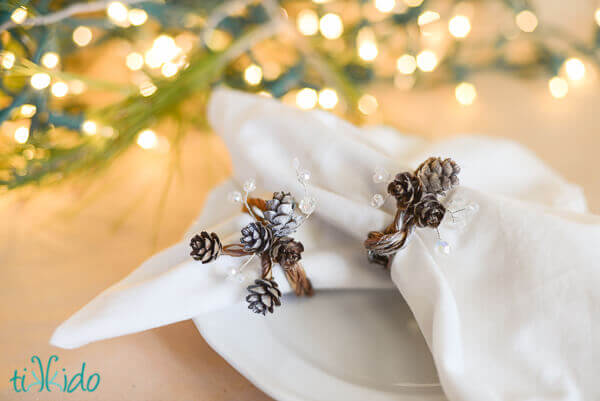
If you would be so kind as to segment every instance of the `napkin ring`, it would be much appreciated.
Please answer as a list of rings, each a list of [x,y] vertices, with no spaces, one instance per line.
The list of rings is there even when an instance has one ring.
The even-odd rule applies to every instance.
[[[407,245],[415,227],[427,227],[437,229],[445,216],[446,208],[441,201],[448,191],[459,184],[458,175],[460,171],[459,165],[449,158],[443,160],[438,157],[430,157],[425,161],[413,172],[405,172],[397,174],[387,187],[388,195],[395,198],[397,208],[393,222],[382,231],[370,231],[364,243],[370,262],[385,266],[389,266],[389,258]],[[375,173],[374,182],[386,182],[388,174],[381,169]],[[381,207],[385,201],[383,195],[375,194],[371,202],[372,206]],[[447,247],[448,245],[444,243],[440,246]]]
[[[190,254],[194,259],[205,264],[213,261],[222,255],[238,257],[251,256],[240,269],[242,269],[256,256],[260,257],[261,269],[261,278],[254,281],[254,284],[247,287],[249,293],[246,298],[249,307],[253,312],[265,315],[267,311],[273,313],[274,307],[281,305],[281,292],[277,283],[273,277],[273,265],[278,264],[282,269],[292,289],[297,296],[312,296],[314,291],[311,282],[300,262],[304,248],[302,243],[293,239],[291,235],[305,222],[315,209],[316,201],[314,197],[308,195],[307,183],[310,178],[310,172],[297,169],[298,179],[305,188],[305,196],[299,204],[289,192],[274,192],[272,199],[249,198],[248,194],[257,188],[252,178],[244,183],[244,195],[237,191],[230,194],[230,200],[243,204],[242,211],[248,214],[255,220],[241,229],[241,237],[239,243],[223,245],[217,234],[203,231],[192,238],[190,244],[192,250]]]

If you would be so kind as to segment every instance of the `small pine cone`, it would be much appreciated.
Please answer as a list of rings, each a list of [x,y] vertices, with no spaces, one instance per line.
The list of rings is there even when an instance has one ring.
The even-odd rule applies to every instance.
[[[459,165],[451,159],[449,158],[443,160],[438,157],[431,157],[421,164],[416,171],[416,175],[421,181],[426,192],[436,194],[442,193],[451,189],[459,184],[458,175],[460,171]]]
[[[302,243],[294,240],[290,237],[283,237],[278,240],[274,245],[272,252],[273,259],[282,267],[291,266],[295,264],[301,260],[301,254],[304,250],[304,247]]]
[[[271,247],[272,241],[272,233],[270,229],[259,222],[252,222],[241,230],[242,236],[240,241],[243,246],[245,251],[257,253],[263,253]]]
[[[422,198],[414,207],[413,211],[415,219],[415,223],[420,227],[428,227],[437,228],[441,223],[444,217],[446,209],[437,199],[435,195],[431,194],[425,194]]]
[[[220,240],[214,232],[210,234],[203,230],[200,235],[196,235],[191,239],[190,244],[192,251],[190,254],[194,259],[200,261],[204,264],[216,260],[222,251],[222,245]]]
[[[247,288],[250,293],[246,298],[246,300],[249,304],[247,309],[251,309],[254,313],[262,313],[264,316],[268,310],[272,314],[275,307],[281,305],[280,299],[281,295],[281,291],[278,289],[278,285],[273,279],[256,279],[254,285],[248,286]]]
[[[398,208],[405,209],[411,204],[419,200],[421,196],[422,192],[421,182],[410,172],[405,172],[396,175],[395,179],[388,185],[388,193],[396,199]]]
[[[266,206],[267,210],[264,213],[264,218],[270,228],[275,236],[280,237],[286,236],[296,231],[296,230],[302,221],[302,216],[295,211],[296,203],[290,193],[280,192],[273,193],[273,199],[266,202]]]

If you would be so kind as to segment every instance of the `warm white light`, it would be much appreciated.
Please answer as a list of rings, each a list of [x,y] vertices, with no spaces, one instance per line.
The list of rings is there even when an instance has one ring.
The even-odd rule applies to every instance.
[[[23,144],[27,142],[29,135],[29,129],[26,127],[19,127],[15,130],[14,134],[14,137],[15,141],[21,144]]]
[[[158,139],[156,133],[153,131],[148,129],[139,133],[137,137],[137,144],[142,148],[146,150],[156,148],[158,144]]]
[[[319,21],[317,13],[310,9],[306,9],[299,12],[297,18],[297,27],[300,33],[308,36],[313,35],[317,33],[319,29]]]
[[[91,29],[86,26],[78,26],[73,32],[72,38],[75,44],[81,47],[88,45],[92,41],[93,35]]]
[[[251,64],[245,69],[244,74],[244,78],[248,84],[254,86],[259,84],[262,80],[262,70],[259,66],[255,64]]]
[[[58,65],[59,61],[59,57],[57,53],[51,52],[47,52],[42,56],[41,61],[42,65],[46,67],[47,68],[52,69],[56,67]]]
[[[28,13],[26,8],[22,6],[16,9],[15,9],[11,15],[11,20],[16,24],[21,24],[26,20]]]
[[[396,4],[395,0],[375,0],[375,8],[381,12],[386,13],[391,12],[394,8]]]
[[[370,40],[365,40],[360,43],[358,48],[360,58],[366,61],[371,61],[376,58],[378,54],[378,50],[377,46],[375,42]]]
[[[35,74],[31,76],[30,82],[32,87],[39,90],[43,89],[49,86],[50,82],[51,82],[51,78],[48,74],[44,73],[35,73]]]
[[[129,53],[126,57],[126,65],[130,70],[135,71],[139,70],[143,67],[144,63],[144,58],[141,54],[136,52],[131,52],[133,53]]]
[[[583,79],[586,71],[584,63],[580,59],[576,58],[570,58],[565,61],[565,71],[569,79],[573,81],[577,81]]]
[[[462,82],[456,86],[455,91],[455,96],[458,102],[463,105],[471,105],[477,97],[476,87],[472,84],[467,82]]]
[[[469,18],[465,16],[461,15],[457,15],[450,19],[448,24],[448,28],[451,35],[457,38],[462,38],[466,37],[469,33],[471,29],[471,24]]]
[[[26,118],[30,118],[34,116],[37,110],[36,106],[31,104],[23,104],[20,109],[20,115]]]
[[[148,81],[144,81],[140,86],[140,94],[145,97],[149,97],[157,91],[157,88],[152,82]]]
[[[167,62],[162,66],[161,71],[162,75],[168,78],[173,76],[177,74],[178,70],[178,68],[176,64],[171,62]]]
[[[324,109],[333,109],[337,105],[338,101],[338,97],[337,93],[334,89],[328,88],[324,88],[319,92],[318,97],[318,102],[320,106]]]
[[[181,53],[181,49],[176,44],[175,40],[171,37],[167,35],[161,35],[154,40],[152,48],[147,51],[145,55],[145,63],[151,68],[158,68],[164,63],[172,61]]]
[[[560,77],[555,76],[549,80],[548,84],[550,92],[553,97],[558,99],[563,98],[567,95],[568,91],[568,82],[564,79]]]
[[[401,73],[406,75],[411,74],[416,70],[417,66],[417,62],[414,56],[407,54],[405,54],[397,59],[397,70]]]
[[[268,92],[263,90],[263,91],[258,92],[258,95],[263,97],[272,98],[272,94]]]
[[[56,97],[64,97],[68,92],[68,86],[65,82],[59,81],[61,82],[57,82],[52,85],[51,90],[52,94]]]
[[[378,108],[378,104],[377,100],[374,96],[367,94],[365,94],[359,99],[358,106],[359,111],[364,114],[367,115],[374,113],[377,109]]]
[[[114,2],[109,3],[107,7],[107,14],[110,19],[115,23],[120,24],[126,23],[128,18],[128,10],[126,6],[122,3],[117,1],[112,1]]]
[[[418,18],[417,21],[419,26],[423,26],[431,23],[436,21],[440,19],[440,14],[434,11],[426,10],[428,11],[424,11]]]
[[[314,89],[310,88],[302,88],[296,95],[296,103],[299,108],[306,110],[311,109],[315,107],[318,101],[318,97],[317,93]]]
[[[595,18],[596,22],[600,27],[600,8],[599,8],[597,10],[596,8],[595,14]]]
[[[71,80],[73,81],[69,81],[69,92],[76,95],[83,93],[86,89],[86,86],[84,82],[80,80]]]
[[[2,54],[1,63],[2,67],[6,69],[11,69],[14,65],[16,58],[13,52],[5,52]]]
[[[532,11],[528,10],[523,10],[516,15],[516,23],[519,28],[525,32],[533,32],[536,28],[538,24],[538,20],[536,16]]]
[[[418,7],[422,4],[424,0],[404,0],[404,3],[409,7]]]
[[[145,10],[135,8],[128,11],[128,19],[131,24],[135,26],[139,26],[143,24],[147,21],[148,17],[148,15]]]
[[[86,135],[91,136],[96,134],[97,132],[97,125],[94,121],[88,120],[86,120],[82,125],[82,130]]]
[[[335,39],[340,37],[343,32],[343,23],[339,15],[332,13],[327,13],[320,19],[319,26],[321,33],[325,38],[330,39]]]
[[[425,72],[429,72],[434,70],[437,66],[438,62],[438,59],[435,53],[429,50],[425,50],[417,55],[416,61],[418,68]]]

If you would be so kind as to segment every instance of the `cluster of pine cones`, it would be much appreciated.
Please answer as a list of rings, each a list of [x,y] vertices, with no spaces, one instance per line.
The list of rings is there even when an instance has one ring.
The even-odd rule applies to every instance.
[[[383,232],[371,232],[365,242],[369,258],[372,262],[384,265],[388,264],[388,257],[399,250],[405,245],[410,234],[415,226],[437,228],[443,220],[446,210],[439,198],[445,196],[446,192],[459,184],[458,175],[461,169],[456,162],[449,158],[443,160],[438,157],[431,157],[425,161],[413,172],[404,172],[396,175],[393,181],[388,184],[387,192],[396,199],[398,211],[394,222]]]
[[[281,292],[272,276],[272,266],[274,262],[280,265],[296,295],[312,295],[313,291],[311,283],[299,262],[304,248],[302,244],[289,236],[295,232],[303,221],[304,217],[297,212],[295,200],[290,193],[276,192],[271,200],[249,199],[248,204],[253,210],[244,209],[254,217],[255,221],[242,228],[241,233],[240,243],[222,246],[221,241],[215,233],[208,234],[205,230],[192,238],[190,244],[192,249],[191,256],[196,260],[206,263],[214,261],[222,254],[233,256],[241,256],[257,254],[261,257],[262,277],[256,280],[254,284],[248,287],[249,294],[246,298],[249,307],[253,312],[265,315],[267,311],[273,313],[274,307],[280,305]]]

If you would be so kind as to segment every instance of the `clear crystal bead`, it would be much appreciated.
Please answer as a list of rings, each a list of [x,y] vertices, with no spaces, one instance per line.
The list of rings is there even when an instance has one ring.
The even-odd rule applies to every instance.
[[[370,204],[371,206],[375,208],[379,208],[383,205],[385,201],[384,197],[380,194],[374,194],[371,199]]]
[[[389,181],[390,174],[385,168],[381,167],[376,167],[373,177],[373,181],[376,183],[383,183]]]
[[[294,157],[292,160],[292,165],[296,171],[297,170],[300,168],[300,161],[298,157]]]
[[[315,197],[311,196],[306,196],[300,201],[299,206],[299,207],[303,214],[309,215],[313,213],[316,208],[316,206],[317,202]]]
[[[242,194],[238,191],[233,191],[228,194],[228,201],[232,203],[241,203],[243,199],[242,196]]]
[[[441,239],[437,241],[435,245],[435,249],[437,253],[445,256],[450,254],[451,252],[451,248],[448,242],[445,241]]]
[[[245,192],[250,193],[256,190],[256,183],[255,179],[251,178],[248,178],[244,183],[243,188]]]
[[[310,181],[311,177],[311,172],[305,169],[301,169],[303,170],[299,170],[297,174],[298,181],[303,184],[306,184]]]
[[[240,272],[238,268],[236,267],[231,267],[228,272],[228,277],[233,277],[237,276]]]

